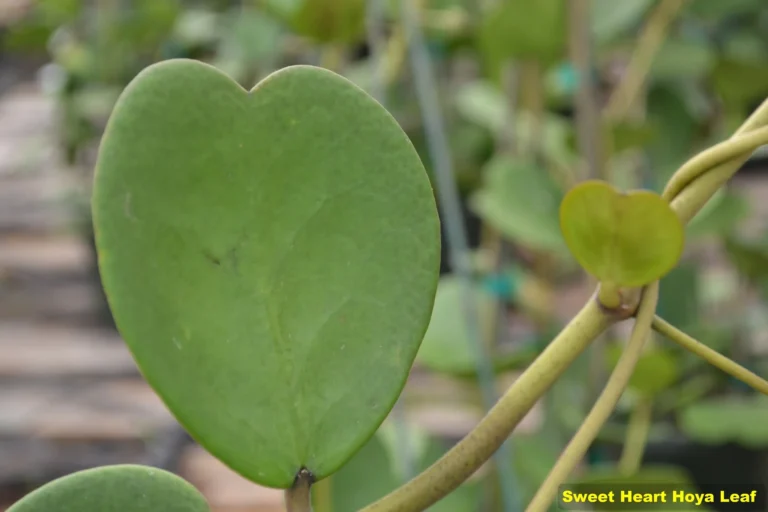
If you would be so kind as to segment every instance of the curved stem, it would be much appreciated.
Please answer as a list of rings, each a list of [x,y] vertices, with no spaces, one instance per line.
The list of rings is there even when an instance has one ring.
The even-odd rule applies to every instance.
[[[654,316],[652,325],[655,330],[689,351],[703,358],[709,363],[743,382],[759,392],[768,395],[768,382],[752,372],[748,370],[729,358],[710,348],[675,327],[656,315]]]
[[[603,391],[579,429],[563,452],[527,508],[525,512],[545,512],[556,497],[558,488],[578,464],[584,456],[601,429],[610,416],[629,381],[651,331],[651,325],[658,299],[659,284],[657,280],[645,289],[633,330],[628,344],[610,377]]]
[[[536,402],[593,340],[613,323],[613,318],[601,310],[595,300],[590,300],[562,331],[514,383],[498,402],[469,434],[429,468],[409,482],[378,501],[364,508],[361,512],[421,512],[451,492],[474,473],[502,444],[521,420]]]
[[[768,125],[743,134],[735,136],[700,153],[680,167],[667,184],[663,193],[663,198],[669,201],[675,198],[683,189],[697,178],[711,169],[734,158],[753,152],[762,145],[768,144]]]
[[[631,475],[637,472],[641,465],[644,452],[650,430],[652,420],[653,402],[650,397],[642,397],[635,405],[630,416],[627,432],[622,454],[618,464],[619,471],[625,475]]]
[[[688,185],[671,201],[670,205],[684,223],[689,222],[709,200],[738,170],[749,158],[751,154],[743,155],[724,162],[709,170]],[[741,136],[768,124],[768,99],[761,104],[761,105],[736,132],[733,137]]]
[[[621,120],[628,114],[641,90],[652,65],[654,58],[662,46],[669,26],[682,7],[686,0],[663,0],[651,14],[640,36],[626,73],[615,92],[610,97],[605,113],[606,118],[613,120]]]
[[[313,475],[303,467],[297,475],[292,487],[285,490],[284,496],[287,512],[312,512],[310,488],[314,480]]]

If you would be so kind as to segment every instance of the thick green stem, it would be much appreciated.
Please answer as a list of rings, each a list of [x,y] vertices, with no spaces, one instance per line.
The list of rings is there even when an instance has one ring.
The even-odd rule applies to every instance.
[[[624,475],[630,476],[638,471],[641,465],[652,421],[653,402],[650,397],[642,397],[635,405],[630,416],[629,423],[627,429],[626,438],[621,457],[618,464],[619,471]]]
[[[710,364],[747,384],[759,392],[768,395],[768,382],[752,372],[748,370],[729,358],[710,348],[683,332],[679,330],[661,318],[657,316],[654,317],[652,326],[655,330],[689,351],[703,358]]]
[[[590,300],[582,309],[507,391],[498,402],[469,434],[429,468],[408,483],[376,502],[364,508],[361,512],[421,512],[451,492],[474,473],[502,444],[531,408],[569,366],[614,320],[599,307],[595,300]]]
[[[652,321],[658,300],[658,281],[645,288],[633,330],[628,344],[600,396],[585,420],[559,458],[526,510],[528,512],[546,512],[556,496],[559,487],[580,462],[605,423],[609,418],[628,383],[635,367],[642,353],[644,345],[650,334]]]
[[[297,475],[292,487],[285,490],[284,496],[287,512],[312,512],[310,488],[314,480],[311,473],[305,469],[301,469]]]

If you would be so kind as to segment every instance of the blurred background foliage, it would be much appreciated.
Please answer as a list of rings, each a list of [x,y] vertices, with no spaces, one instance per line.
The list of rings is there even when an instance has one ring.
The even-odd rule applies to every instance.
[[[56,98],[59,115],[59,142],[67,165],[83,178],[82,210],[85,214],[96,146],[118,94],[145,66],[168,58],[192,58],[211,63],[248,88],[272,71],[291,64],[319,64],[345,76],[381,100],[406,130],[433,177],[441,171],[435,154],[447,154],[462,201],[462,213],[471,246],[471,285],[467,288],[446,253],[432,321],[417,359],[417,371],[467,391],[451,398],[481,409],[477,354],[486,354],[499,381],[528,364],[566,321],[556,299],[585,279],[566,249],[559,230],[558,204],[572,183],[589,178],[604,178],[623,188],[661,190],[671,173],[693,154],[728,136],[768,93],[768,12],[764,0],[485,0],[415,0],[424,41],[410,35],[401,3],[385,0],[35,0],[2,34],[3,52],[47,58],[38,78],[45,91]],[[768,403],[745,387],[659,336],[650,344],[615,415],[603,431],[576,481],[596,481],[607,476],[635,481],[767,483]],[[733,187],[722,191],[689,226],[686,255],[680,266],[661,281],[660,316],[761,375],[767,372],[768,229],[744,229],[754,207]],[[389,421],[343,470],[317,489],[317,510],[352,511],[382,495],[438,457],[455,440],[429,432],[412,422],[409,411],[443,397],[422,393],[412,383]],[[614,330],[572,368],[543,401],[543,418],[536,427],[513,435],[510,456],[520,502],[529,499],[584,416],[621,352],[622,330]],[[435,510],[458,511],[515,509],[501,499],[493,468],[486,468]],[[437,150],[409,60],[408,45],[421,44],[431,60],[436,85],[425,93],[438,100],[448,145]],[[476,304],[477,319],[467,317],[466,301]],[[764,160],[747,164],[764,175]],[[467,322],[481,326],[474,333]]]

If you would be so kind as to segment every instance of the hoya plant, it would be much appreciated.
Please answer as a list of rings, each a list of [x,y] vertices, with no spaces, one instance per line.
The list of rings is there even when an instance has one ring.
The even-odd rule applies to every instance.
[[[218,459],[253,483],[285,490],[286,507],[291,512],[310,511],[312,485],[340,470],[370,439],[396,404],[428,326],[439,278],[440,224],[431,183],[414,147],[393,117],[364,91],[330,70],[297,65],[274,72],[248,92],[215,68],[193,60],[170,60],[148,67],[125,88],[111,116],[99,152],[92,207],[101,276],[116,323],[144,377],[191,436]],[[673,175],[662,195],[647,191],[621,191],[602,181],[585,181],[571,188],[560,204],[560,229],[573,258],[601,284],[591,298],[466,437],[409,482],[361,509],[365,512],[420,511],[432,506],[456,489],[494,454],[528,411],[590,343],[613,324],[635,318],[632,333],[603,392],[526,509],[546,511],[608,417],[628,384],[652,328],[728,373],[768,395],[768,383],[655,315],[659,280],[676,265],[684,245],[684,227],[760,144],[768,142],[768,101],[751,116],[732,138],[691,159]],[[125,465],[86,470],[49,483],[12,506],[10,512],[202,512],[210,510],[200,493],[180,478],[155,468]]]

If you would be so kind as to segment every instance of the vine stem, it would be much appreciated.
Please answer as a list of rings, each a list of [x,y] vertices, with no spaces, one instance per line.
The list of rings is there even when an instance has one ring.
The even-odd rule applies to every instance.
[[[662,0],[651,14],[640,36],[626,73],[615,91],[611,96],[605,111],[606,119],[617,120],[623,119],[632,108],[643,87],[646,78],[650,70],[654,58],[660,49],[664,41],[670,25],[687,0]]]
[[[644,345],[650,334],[652,322],[658,300],[659,281],[647,286],[644,292],[630,339],[603,391],[590,412],[556,463],[530,503],[525,512],[545,512],[556,497],[558,488],[579,463],[605,423],[609,418],[626,387],[643,350]]]
[[[640,398],[633,408],[629,420],[624,447],[618,466],[620,473],[628,476],[637,472],[641,465],[652,421],[653,405],[652,398],[645,396]]]
[[[740,135],[736,135],[730,139],[720,143],[698,154],[681,167],[668,182],[661,197],[669,201],[673,199],[688,185],[713,167],[748,153],[752,153],[759,147],[768,143],[768,125]]]
[[[677,194],[670,204],[676,212],[683,223],[689,222],[721,187],[726,183],[751,156],[751,150],[719,164],[711,154],[706,158],[706,166],[708,170],[693,181]],[[733,143],[734,139],[764,126],[768,125],[768,98],[761,105],[742,125],[731,138],[723,144]],[[679,171],[670,179],[674,180]]]
[[[752,372],[748,370],[729,358],[710,348],[675,327],[658,316],[654,316],[652,324],[652,327],[658,332],[689,351],[703,358],[710,364],[718,368],[748,385],[759,392],[768,395],[768,382]]]
[[[376,502],[362,509],[361,512],[421,512],[448,494],[474,473],[502,444],[535,403],[597,336],[603,332],[615,321],[613,317],[604,312],[593,298],[587,302],[583,308],[513,384],[497,403],[471,432],[440,459],[422,473],[403,486]]]
[[[312,512],[310,488],[314,480],[313,475],[307,470],[302,468],[298,473],[291,488],[285,490],[284,496],[287,512]]]

